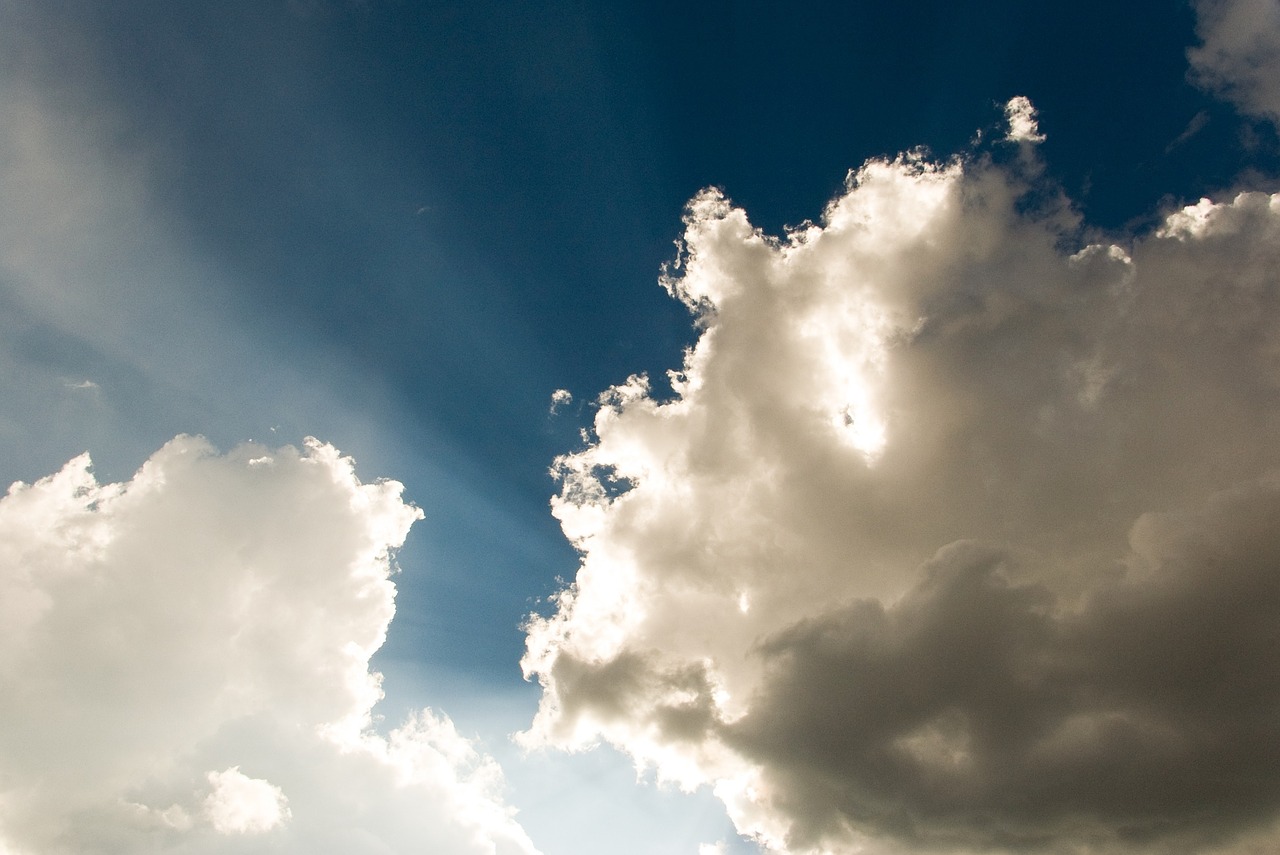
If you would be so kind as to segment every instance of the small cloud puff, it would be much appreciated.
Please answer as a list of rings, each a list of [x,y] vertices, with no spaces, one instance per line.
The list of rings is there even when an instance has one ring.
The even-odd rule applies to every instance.
[[[1029,99],[1024,96],[1015,96],[1006,103],[1004,111],[1009,126],[1006,138],[1009,142],[1028,143],[1039,143],[1045,141],[1045,136],[1039,132],[1036,110]]]
[[[553,414],[557,413],[561,408],[571,404],[573,400],[572,394],[567,389],[556,389],[551,396],[550,412]]]

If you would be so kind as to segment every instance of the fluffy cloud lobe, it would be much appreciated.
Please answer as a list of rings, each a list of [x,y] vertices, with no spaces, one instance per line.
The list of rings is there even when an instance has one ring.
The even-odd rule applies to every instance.
[[[583,558],[575,582],[560,595],[554,615],[531,620],[524,668],[545,687],[541,709],[525,740],[576,748],[606,739],[684,786],[713,785],[740,829],[776,852],[1213,850],[1262,832],[1280,807],[1280,628],[1280,442],[1280,198],[1250,193],[1173,212],[1158,232],[1120,244],[1089,239],[1068,207],[1027,182],[1036,164],[999,167],[979,156],[937,164],[916,156],[865,164],[817,224],[771,239],[715,191],[689,204],[683,255],[663,284],[695,312],[702,332],[662,398],[639,376],[603,394],[590,444],[556,462],[564,486],[552,507]]]
[[[210,772],[207,777],[212,789],[204,804],[205,812],[214,830],[224,834],[264,832],[280,825],[290,816],[287,806],[287,799],[280,789],[263,780],[249,778],[241,773],[238,767],[232,767],[222,772]]]
[[[85,455],[35,485],[15,484],[0,502],[0,821],[0,850],[12,853],[237,853],[368,853],[394,851],[529,853],[535,851],[500,799],[501,775],[442,717],[425,710],[386,737],[372,730],[371,709],[382,693],[368,659],[382,643],[395,606],[390,557],[421,512],[401,501],[398,482],[359,483],[350,460],[320,442],[275,451],[249,445],[219,456],[202,439],[180,436],[154,455],[128,483],[99,485]]]

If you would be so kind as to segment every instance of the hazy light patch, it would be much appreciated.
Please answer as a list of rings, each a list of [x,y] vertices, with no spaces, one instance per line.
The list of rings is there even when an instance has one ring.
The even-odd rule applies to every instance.
[[[183,168],[163,140],[139,131],[133,115],[107,97],[90,97],[72,86],[93,86],[101,45],[85,30],[34,9],[17,8],[0,35],[0,47],[15,58],[0,85],[0,107],[7,118],[0,130],[0,192],[7,215],[0,216],[0,264],[5,268],[6,345],[0,349],[0,392],[15,405],[0,425],[0,474],[33,478],[89,446],[113,477],[122,477],[174,432],[194,426],[228,444],[267,434],[273,424],[289,439],[320,431],[369,458],[371,446],[386,445],[384,425],[395,421],[382,382],[321,343],[305,341],[290,318],[273,325],[259,312],[241,312],[228,297],[266,283],[246,283],[239,263],[223,264],[190,239],[190,224],[162,203],[170,170]],[[62,60],[70,52],[80,58],[73,68]],[[20,348],[10,330],[23,330]]]

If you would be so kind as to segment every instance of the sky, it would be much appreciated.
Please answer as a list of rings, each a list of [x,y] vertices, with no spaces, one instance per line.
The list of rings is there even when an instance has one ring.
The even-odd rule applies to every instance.
[[[449,855],[797,855],[1273,853],[1280,836],[1280,236],[1280,1],[919,3],[415,2],[411,0],[230,0],[216,4],[0,0],[0,484],[0,688],[0,853],[445,853]]]

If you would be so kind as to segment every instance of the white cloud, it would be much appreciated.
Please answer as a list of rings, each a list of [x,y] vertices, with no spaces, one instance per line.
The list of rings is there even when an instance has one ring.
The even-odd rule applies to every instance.
[[[712,785],[739,827],[778,852],[963,850],[1210,851],[1265,823],[1280,809],[1280,675],[1274,665],[1274,615],[1280,607],[1280,479],[1280,355],[1280,199],[1255,192],[1174,212],[1153,236],[1066,250],[1079,236],[1070,209],[1019,213],[1024,181],[983,161],[934,163],[915,157],[864,165],[816,225],[777,241],[753,229],[744,212],[710,190],[689,204],[681,273],[664,284],[698,314],[702,333],[673,379],[674,399],[658,401],[639,376],[603,395],[592,445],[557,462],[564,488],[552,507],[583,561],[553,616],[530,621],[525,669],[545,686],[541,709],[524,741],[574,748],[606,739],[685,787]]]
[[[1280,3],[1275,0],[1199,0],[1194,4],[1198,18],[1197,30],[1203,44],[1188,51],[1194,77],[1201,86],[1221,94],[1246,113],[1280,121]]]
[[[1045,136],[1039,132],[1036,110],[1029,99],[1024,96],[1015,96],[1006,103],[1004,111],[1009,126],[1006,139],[1011,142],[1039,143],[1045,141]]]
[[[560,408],[571,404],[573,400],[572,394],[567,389],[556,389],[551,396],[550,412],[554,414],[558,412]]]
[[[126,484],[97,484],[86,454],[37,484],[15,484],[0,502],[0,820],[0,838],[13,853],[132,852],[217,853],[247,851],[361,853],[426,850],[465,853],[530,853],[535,851],[501,799],[502,777],[494,762],[478,752],[446,719],[426,710],[384,738],[371,729],[371,707],[380,697],[380,675],[369,672],[369,658],[382,643],[394,609],[391,556],[421,512],[402,502],[398,482],[359,483],[349,458],[314,440],[301,450],[247,445],[221,456],[198,438],[178,437],[158,452]]]

